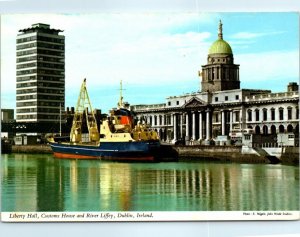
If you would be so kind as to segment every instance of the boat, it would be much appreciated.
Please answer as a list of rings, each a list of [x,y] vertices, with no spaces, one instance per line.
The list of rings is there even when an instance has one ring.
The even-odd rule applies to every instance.
[[[146,124],[134,123],[134,115],[129,109],[124,106],[122,94],[122,83],[121,81],[120,97],[117,108],[110,110],[109,114],[100,121],[99,129],[91,104],[88,94],[86,84],[86,79],[83,80],[80,91],[70,133],[70,141],[66,142],[56,139],[52,136],[47,139],[52,149],[55,158],[78,159],[96,159],[116,161],[127,161],[148,162],[157,161],[160,145],[157,132],[153,130]],[[83,136],[83,122],[85,119],[88,132],[88,136]]]

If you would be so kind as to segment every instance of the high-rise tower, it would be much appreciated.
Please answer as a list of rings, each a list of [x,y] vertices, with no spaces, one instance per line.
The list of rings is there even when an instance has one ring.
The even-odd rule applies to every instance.
[[[20,34],[17,35],[16,68],[16,120],[19,122],[57,122],[59,117],[60,108],[64,108],[65,104],[65,37],[59,34],[63,30],[55,29],[51,29],[50,25],[38,23],[33,25],[29,28],[19,30]]]
[[[234,60],[233,53],[231,47],[223,38],[223,32],[222,23],[220,20],[219,27],[218,38],[210,47],[208,56],[207,60],[207,64],[202,66],[202,79],[201,83],[202,87],[201,92],[211,92],[229,90],[236,89],[240,89],[239,72],[239,65],[234,64]]]

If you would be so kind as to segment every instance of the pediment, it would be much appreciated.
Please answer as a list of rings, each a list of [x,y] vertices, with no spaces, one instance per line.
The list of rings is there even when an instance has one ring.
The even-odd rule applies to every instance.
[[[185,103],[182,107],[185,108],[194,108],[199,107],[206,106],[206,103],[198,98],[196,97],[194,97],[192,98]]]

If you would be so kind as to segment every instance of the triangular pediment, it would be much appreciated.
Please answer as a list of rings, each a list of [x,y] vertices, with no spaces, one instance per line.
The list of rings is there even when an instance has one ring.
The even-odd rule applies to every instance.
[[[182,107],[185,108],[194,108],[199,107],[206,106],[206,103],[198,98],[196,97],[194,97],[192,98],[185,103]]]

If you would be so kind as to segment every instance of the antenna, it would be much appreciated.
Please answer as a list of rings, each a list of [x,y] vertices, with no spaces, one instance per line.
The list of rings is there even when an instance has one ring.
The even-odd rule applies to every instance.
[[[120,95],[118,104],[118,108],[122,108],[123,106],[123,100],[122,91],[124,90],[122,86],[122,79],[120,82]]]

